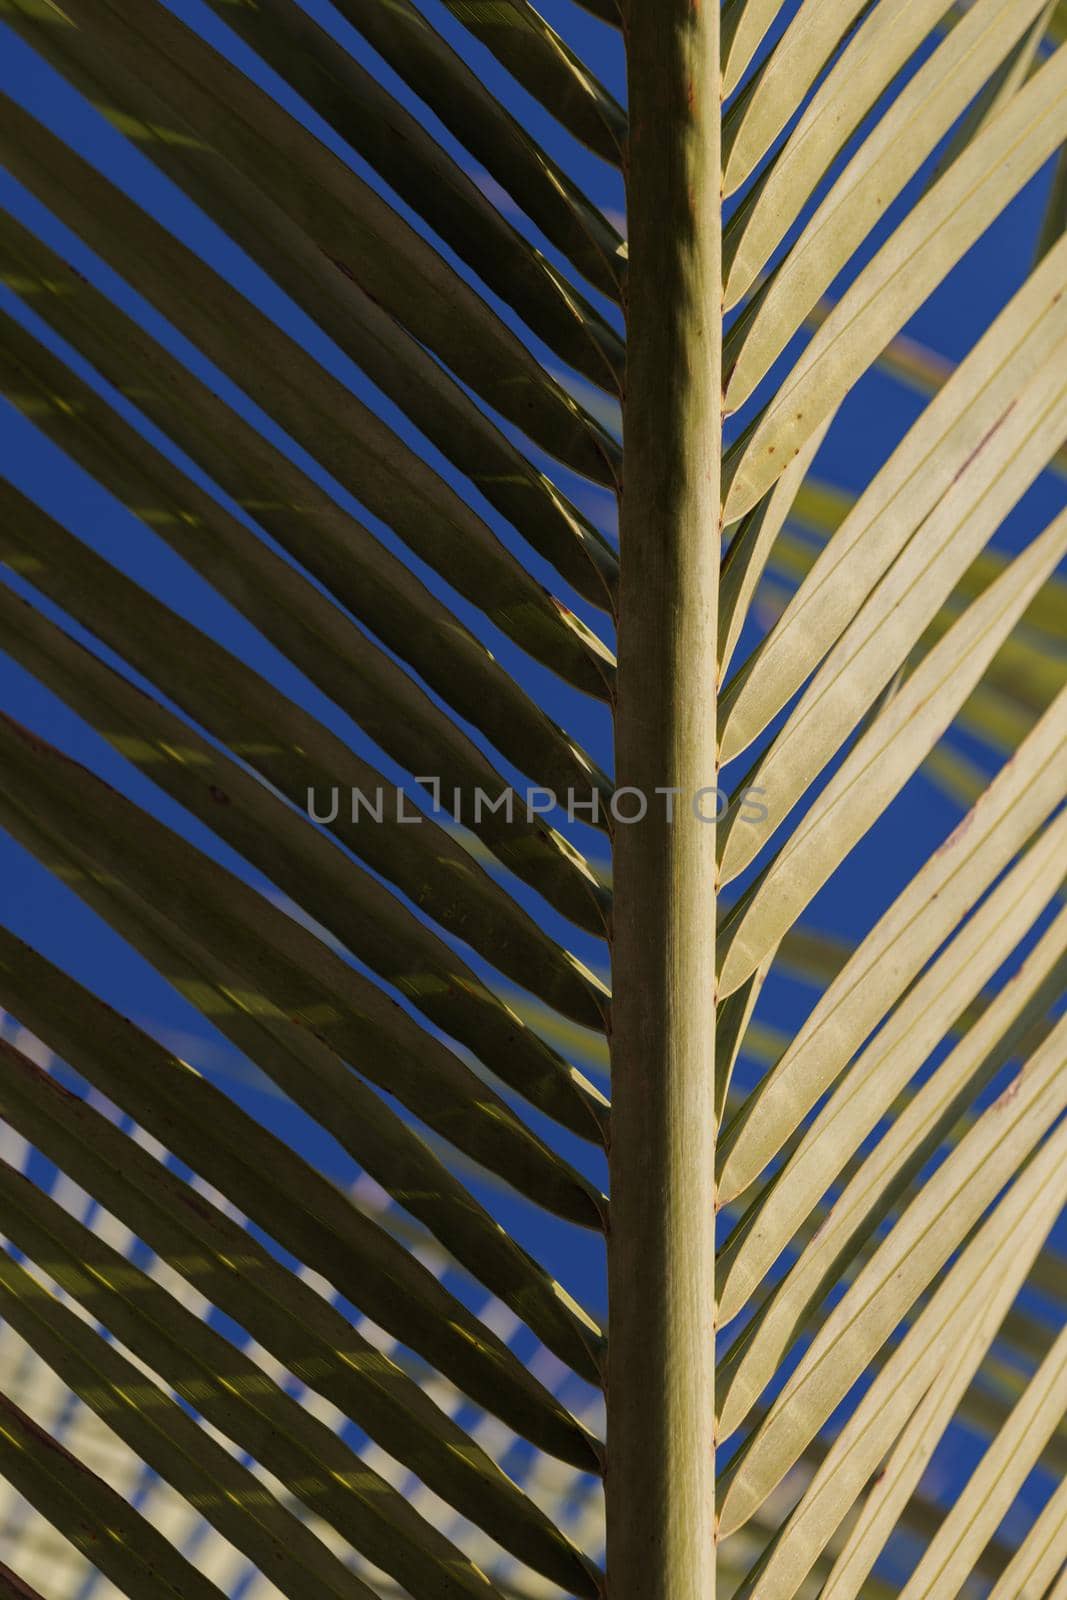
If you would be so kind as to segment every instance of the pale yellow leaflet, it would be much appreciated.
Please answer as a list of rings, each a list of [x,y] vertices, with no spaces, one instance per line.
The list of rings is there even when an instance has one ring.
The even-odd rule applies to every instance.
[[[856,18],[861,14],[868,0],[838,0],[831,6],[823,0],[804,0],[791,23],[763,67],[727,115],[724,124],[724,194],[732,194],[757,165],[800,103],[830,54]],[[732,58],[739,59],[736,47]]]
[[[1067,1107],[1067,1019],[1061,1021],[997,1102],[976,1123],[929,1180],[822,1325],[764,1421],[738,1454],[736,1469],[730,1472],[721,1521],[725,1532],[742,1524],[762,1502],[826,1421],[905,1314],[924,1291],[998,1194]]]
[[[1061,814],[915,985],[850,1069],[806,1132],[794,1154],[731,1235],[720,1257],[719,1325],[735,1316],[761,1284],[786,1244],[948,1030],[1000,967],[1056,892],[1062,864],[1067,858],[1067,814]],[[844,1222],[849,1210],[844,1196],[831,1214],[827,1241],[820,1234],[811,1247],[813,1255],[830,1248],[836,1225]],[[739,1419],[733,1407],[721,1426],[724,1436]]]
[[[1028,1029],[1044,1019],[1067,975],[1067,911],[1062,911],[1020,968],[878,1141],[823,1218],[787,1276],[741,1334],[726,1360],[718,1387],[721,1395],[720,1436],[729,1437],[769,1382],[793,1340],[817,1313],[820,1294],[853,1262],[865,1241],[872,1235],[905,1182],[934,1146],[958,1128],[964,1101],[1009,1059]],[[771,1193],[772,1205],[760,1208],[761,1217],[790,1193],[791,1161]]]
[[[728,883],[748,865],[771,832],[780,826],[811,782],[838,753],[897,670],[902,667],[978,555],[1039,474],[1067,430],[1067,304],[1062,338],[1036,377],[1008,403],[996,449],[980,450],[965,466],[950,489],[868,599],[813,678],[776,739],[741,783],[762,790],[768,815],[760,830],[738,824],[739,810],[732,810],[721,833],[720,883]]]
[[[914,877],[827,988],[775,1068],[759,1083],[738,1119],[724,1131],[721,1148],[719,1199],[725,1204],[751,1184],[932,955],[1067,792],[1067,693],[1065,689],[952,835]]]
[[[829,418],[814,434],[800,454],[761,503],[751,511],[738,527],[725,555],[720,574],[719,609],[719,682],[725,676],[758,586],[776,541],[794,509],[797,496],[833,420]]]
[[[1018,395],[1045,365],[1050,350],[1067,334],[1067,298],[1060,293],[1067,274],[1067,242],[1065,238],[1029,278],[927,408],[837,528],[770,633],[726,686],[720,706],[722,762],[733,761],[788,701],[848,625],[907,542],[981,452],[998,456],[1000,428],[1009,423]]]
[[[1019,1284],[1016,1272],[1010,1272],[1006,1285],[999,1289],[985,1277],[979,1286],[987,1292],[964,1301],[954,1327],[958,1337],[946,1350],[944,1364],[901,1436],[884,1469],[866,1495],[859,1516],[838,1556],[819,1600],[856,1600],[868,1575],[895,1526],[904,1507],[990,1345],[1009,1298]],[[1043,1600],[1049,1579],[1058,1564],[1057,1537],[1061,1554],[1067,1554],[1067,1486],[1063,1484],[996,1585],[990,1600]]]
[[[1055,1600],[1055,1594],[1050,1588],[1057,1572],[1067,1561],[1067,1477],[1056,1489],[991,1593],[990,1600],[1047,1600]]]
[[[803,283],[806,289],[820,277],[832,282],[836,265],[844,261],[964,109],[975,92],[1048,0],[979,0],[910,81],[906,83],[805,228],[795,250],[769,291],[759,326],[774,324],[777,313]],[[723,242],[728,264],[725,304],[729,309],[748,291],[804,206],[831,161],[946,10],[945,0],[883,0],[857,31],[814,94],[779,155],[743,207],[743,221],[730,224]],[[762,337],[754,334],[753,360]]]
[[[743,515],[778,477],[823,420],[836,407],[891,340],[1007,204],[1053,154],[1067,133],[1067,55],[1062,46],[912,211],[842,297],[755,424],[725,463],[730,481],[725,495],[724,516],[727,523]],[[727,389],[727,406],[738,404]]]
[[[968,1329],[980,1318],[991,1342],[1067,1197],[1067,1126],[1059,1126],[972,1239],[848,1419],[750,1587],[743,1592],[747,1600],[788,1600],[916,1409]],[[764,1481],[777,1481],[793,1456],[792,1445],[784,1443],[775,1460],[767,1460],[758,1487],[748,1457],[743,1457],[729,1478],[720,1517],[720,1534],[724,1537],[748,1518],[762,1497]]]
[[[930,652],[853,748],[774,859],[724,920],[720,936],[720,998],[730,994],[754,970],[902,788],[946,730],[1033,597],[1053,571],[1067,549],[1067,515],[1058,517],[971,606]]]
[[[962,1494],[956,1500],[903,1592],[900,1600],[954,1600],[985,1545],[1012,1504],[1049,1437],[1067,1411],[1067,1327],[1060,1334],[1000,1433],[986,1452]]]

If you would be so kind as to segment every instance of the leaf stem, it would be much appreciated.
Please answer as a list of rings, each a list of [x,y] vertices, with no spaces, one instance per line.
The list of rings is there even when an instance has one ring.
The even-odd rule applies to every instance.
[[[617,784],[648,799],[644,819],[615,829],[614,987],[608,1391],[608,1581],[611,1600],[711,1600],[714,1595],[714,1180],[715,864],[712,787],[716,784],[716,620],[720,538],[721,378],[721,262],[719,6],[704,0],[628,0],[623,13],[629,60],[631,138],[627,165],[630,254],[616,737]],[[626,815],[641,809],[638,799],[627,796]],[[670,818],[665,790],[676,791]]]

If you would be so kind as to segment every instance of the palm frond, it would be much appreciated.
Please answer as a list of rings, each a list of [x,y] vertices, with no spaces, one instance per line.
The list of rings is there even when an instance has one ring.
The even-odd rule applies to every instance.
[[[1060,1600],[1067,1543],[1063,1211],[1067,1193],[1065,553],[1067,51],[1062,0],[587,1],[538,10],[529,0],[0,0],[0,150],[0,392],[12,446],[0,484],[3,863],[56,898],[34,917],[17,889],[0,931],[0,1593],[18,1599],[707,1600],[956,1600]],[[1011,236],[1012,265],[944,351],[928,332],[987,243]]]

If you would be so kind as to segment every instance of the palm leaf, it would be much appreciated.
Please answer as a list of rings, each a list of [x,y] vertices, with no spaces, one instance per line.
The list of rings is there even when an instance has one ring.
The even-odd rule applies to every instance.
[[[592,1],[543,14],[528,0],[256,0],[1,0],[0,143],[9,179],[0,214],[0,387],[12,447],[0,486],[4,866],[47,900],[37,917],[17,890],[0,932],[0,1592],[21,1600],[158,1600],[159,1595],[520,1600],[1058,1599],[1067,1527],[1062,1490],[1030,1498],[1066,1468],[1062,1242],[1067,1098],[1064,687],[1064,6],[1049,0]],[[1010,238],[1015,267],[948,353],[920,341],[985,248]],[[968,1436],[985,1452],[949,1495],[928,1460],[962,1460]],[[872,448],[855,431],[891,382],[907,424],[879,405]],[[74,958],[51,908],[96,931]],[[961,819],[945,839],[926,778]]]
[[[1064,1144],[1062,1127],[1057,1138],[1046,1146],[971,1241],[851,1417],[768,1555],[751,1588],[752,1593],[792,1595],[814,1555],[818,1552],[884,1454],[898,1436],[980,1315],[987,1337],[991,1337],[1065,1197],[1062,1182],[1049,1182]]]
[[[728,1435],[743,1417],[744,1407],[767,1386],[806,1316],[873,1234],[887,1212],[954,1128],[969,1100],[1010,1061],[1030,1028],[1045,1017],[1063,988],[1066,922],[1062,912],[1019,970],[907,1106],[875,1151],[854,1161],[856,1171],[791,1270],[730,1349],[722,1390],[720,1428]],[[810,1134],[758,1204],[741,1218],[724,1251],[722,1305],[730,1291],[737,1299],[736,1281],[753,1252],[749,1239],[756,1225],[769,1229],[776,1203],[795,1192],[804,1160],[816,1143]],[[850,1115],[847,1141],[860,1150],[860,1118]],[[831,1123],[832,1099],[810,1132]],[[796,1231],[799,1210],[786,1225],[787,1238]],[[885,1106],[894,1102],[891,1085],[879,1083],[878,1089],[889,1088]],[[831,1172],[828,1167],[816,1182],[828,1186]],[[977,917],[969,927],[978,935],[982,925]],[[918,1003],[921,983],[912,993]]]

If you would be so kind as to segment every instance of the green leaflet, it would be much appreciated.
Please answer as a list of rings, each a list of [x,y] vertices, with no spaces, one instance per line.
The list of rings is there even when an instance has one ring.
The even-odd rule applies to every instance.
[[[767,1289],[752,1319],[736,1335],[719,1366],[722,1433],[754,1399],[748,1387],[754,1369],[767,1357],[767,1344],[792,1330],[783,1313],[792,1309],[792,1295],[807,1291],[823,1269],[844,1285],[852,1281],[871,1249],[868,1238],[917,1191],[916,1173],[931,1140],[953,1149],[977,1118],[970,1104],[970,1088],[953,1093],[959,1077],[976,1092],[1006,1061],[1031,1055],[1044,1042],[1053,1026],[1064,924],[1058,919],[1024,963],[1019,976],[994,997],[985,993],[959,1017],[942,1042],[957,1046],[929,1089],[906,1085],[887,1109],[895,1124],[879,1143],[878,1155],[859,1149],[846,1164],[839,1178],[842,1200],[818,1199],[782,1254],[782,1265],[794,1269],[795,1277],[778,1285],[779,1293]],[[1034,1284],[1055,1298],[1062,1261],[1051,1247],[1038,1258]],[[1025,1361],[1038,1348],[1024,1316],[1021,1323],[1010,1320],[1005,1336]],[[729,1202],[721,1210],[732,1226],[743,1215],[741,1208]],[[854,1202],[869,1196],[871,1212],[858,1220]],[[803,1130],[799,1128],[785,1149],[786,1160],[800,1146]],[[726,1103],[729,1116],[736,1116],[741,1097],[731,1092]],[[841,1245],[839,1257],[830,1260],[830,1245]],[[771,1186],[769,1178],[760,1187],[760,1194]],[[769,1062],[781,1055],[781,1043]]]
[[[1058,147],[1067,131],[1067,57],[1061,48],[983,131],[915,208],[862,271],[812,339],[762,415],[730,453],[723,467],[727,483],[723,516],[729,522],[743,515],[777,478],[820,423],[833,410],[963,254]],[[798,320],[811,306],[801,307]]]
[[[394,984],[436,1024],[477,1051],[491,1069],[496,1058],[503,1078],[529,1073],[535,1080],[560,1071],[560,1060],[440,940],[370,877],[333,849],[322,835],[185,724],[105,667],[19,599],[0,588],[0,616],[5,621],[7,651],[89,720],[118,750],[289,894],[312,926],[323,925],[361,959]],[[477,1100],[470,1082],[471,1105],[465,1115],[421,1091],[422,1106],[443,1133],[535,1202],[581,1226],[600,1227],[606,1202],[588,1182],[519,1124],[495,1096]]]
[[[603,582],[591,571],[583,547],[575,537],[576,520],[537,472],[422,348],[426,346],[491,405],[575,470],[611,482],[612,445],[454,270],[362,181],[267,95],[164,9],[144,32],[110,0],[90,5],[72,0],[62,27],[20,10],[21,0],[10,0],[14,26],[223,227],[531,541],[604,605]]]
[[[209,0],[217,14],[308,101],[319,113],[529,326],[558,356],[594,384],[613,386],[625,360],[620,338],[568,280],[506,220],[467,173],[413,116],[325,29],[292,0],[261,0],[257,7],[235,7],[226,0]]]
[[[959,1326],[959,1348],[950,1354],[902,1433],[881,1472],[863,1501],[860,1514],[835,1562],[826,1596],[856,1592],[855,1583],[867,1579],[864,1569],[874,1562],[885,1544],[894,1524],[966,1394],[973,1378],[992,1348],[988,1320],[976,1314],[969,1327]],[[1011,1567],[1010,1559],[1003,1564],[1004,1573]]]
[[[758,1038],[751,1038],[753,1013],[764,983],[778,951],[771,953],[758,970],[717,1008],[715,1027],[715,1113],[717,1126],[722,1126],[729,1101],[732,1075],[738,1056],[744,1048],[749,1053],[758,1043]]]
[[[353,1545],[410,1589],[415,1600],[465,1596],[496,1600],[497,1593],[489,1581],[329,1428],[291,1398],[249,1358],[91,1232],[9,1166],[0,1161],[0,1193],[4,1200],[5,1231],[14,1243],[203,1417],[280,1479],[287,1489]]]
[[[958,721],[961,729],[975,734],[998,754],[1008,753],[1018,745],[1067,682],[1067,655],[1024,620],[1014,637],[1008,639],[992,663],[984,681],[961,710]],[[915,653],[920,652],[943,634],[961,608],[954,598],[930,627]],[[1047,600],[1056,598],[1047,592],[1053,584],[1045,585]]]
[[[627,138],[627,114],[527,0],[445,0],[449,12],[486,46],[530,93],[543,104],[573,135],[606,160],[618,166]]]
[[[368,1600],[371,1592],[320,1540],[158,1386],[4,1253],[0,1255],[0,1305],[5,1319],[43,1360],[149,1465],[189,1499],[204,1516],[292,1600],[309,1600],[318,1593],[350,1600]]]
[[[1057,162],[1036,251],[1036,258],[1038,262],[1056,245],[1067,231],[1067,150],[1061,150]]]
[[[1057,618],[1066,602],[1063,581],[1052,576],[1031,603],[1023,619],[990,664],[984,679],[957,715],[956,726],[976,733],[1000,755],[1014,749],[1067,681],[1067,657],[1061,647]],[[980,594],[1011,559],[987,548],[962,577],[954,593],[912,652],[912,660],[919,660],[961,612],[961,597]],[[794,583],[812,570],[818,550],[787,531],[782,531],[769,554],[769,568]],[[960,757],[947,753],[944,744],[927,759],[923,769],[937,781],[947,779],[949,794],[962,797],[965,810],[984,786],[979,769],[972,783],[959,768],[962,787],[946,764],[958,764]],[[785,597],[774,608],[779,619],[788,608]],[[819,533],[805,517],[796,519],[808,531]]]
[[[164,659],[174,675],[169,691],[179,705],[299,809],[327,819],[334,810],[333,834],[454,935],[464,939],[549,1004],[591,1027],[602,1026],[604,997],[602,988],[573,957],[554,944],[432,816],[416,826],[401,819],[416,813],[400,805],[396,788],[333,733],[227,651],[110,568],[16,494],[4,492],[3,503],[14,508],[22,531],[0,536],[31,582],[36,559],[38,586],[74,610],[108,643],[128,650],[130,663],[154,680]],[[564,1101],[584,1098],[565,1065],[558,1061],[554,1071]],[[81,600],[77,579],[69,586],[62,576],[63,566],[84,583],[90,599]],[[544,1051],[535,1051],[540,1075],[548,1065]],[[109,606],[118,601],[121,621],[109,617]]]
[[[1012,97],[1026,82],[1039,62],[1048,24],[1059,0],[1045,0],[1045,4],[1033,22],[996,69],[955,129],[930,176],[930,182],[934,183],[974,138],[981,129]]]
[[[13,219],[0,212],[0,255],[5,279],[60,336],[68,340],[128,399],[163,430],[352,613],[521,770],[530,770],[563,792],[571,783],[601,781],[588,757],[550,720],[462,623],[361,525],[167,352]],[[355,713],[353,674],[334,670],[324,645],[339,629],[287,564],[282,567],[238,524],[97,402],[94,415],[117,432],[178,494],[178,506],[194,516],[156,517],[155,529],[192,562],[341,705]],[[380,654],[367,650],[353,630],[342,626],[345,665],[358,650],[387,712],[373,723],[376,739],[403,759],[405,730],[415,716],[417,699],[403,674],[391,674]],[[589,891],[550,863],[553,852],[527,846],[514,852],[543,894],[574,920],[590,926]],[[40,371],[62,375],[61,387],[92,407],[91,393],[46,353],[37,356],[23,334],[20,345]],[[451,765],[457,758],[457,734],[447,718],[433,735],[424,706],[417,721]],[[316,649],[286,621],[309,613]],[[47,405],[35,419],[58,430],[62,419]],[[161,491],[145,490],[137,504],[145,516]],[[196,529],[210,515],[213,538],[196,539]],[[67,428],[62,437],[68,445],[81,436]],[[494,817],[485,827],[502,831]]]
[[[445,1499],[537,1570],[580,1593],[591,1594],[589,1571],[569,1542],[460,1427],[384,1354],[360,1335],[332,1305],[281,1264],[242,1227],[192,1190],[87,1104],[67,1094],[47,1075],[0,1041],[0,1099],[6,1119],[51,1160],[133,1230],[157,1255],[262,1344],[286,1368],[305,1380]],[[132,1105],[135,1118],[145,1094],[123,1090],[137,1076],[121,1066],[119,1056],[94,1044],[77,1052],[78,1065],[102,1091]],[[270,1144],[240,1112],[230,1110],[229,1122],[245,1125],[241,1144],[246,1159],[269,1155]],[[137,1064],[147,1071],[154,1056],[157,1075],[164,1054],[148,1045]],[[155,1125],[164,1125],[171,1096],[164,1092],[156,1102]],[[180,1100],[190,1076],[172,1069],[169,1073]],[[267,1201],[276,1213],[288,1203],[279,1195]],[[258,1220],[273,1233],[279,1232],[260,1211]],[[203,1097],[220,1105],[218,1094]]]
[[[781,8],[781,0],[725,0],[722,12],[720,46],[722,61],[722,92],[724,100],[736,88],[759,45]]]
[[[973,1385],[963,1398],[958,1415],[983,1441],[993,1437],[1009,1415],[1017,1395],[1005,1404],[989,1403],[980,1385]],[[944,1517],[943,1508],[920,1488],[906,1501],[899,1520],[903,1528],[925,1546],[936,1533]],[[996,1358],[993,1352],[1000,1347],[1018,1313],[1001,1308],[997,1315],[1004,1318],[999,1328],[986,1318],[977,1318],[978,1307],[969,1307],[970,1316],[959,1329],[953,1354],[958,1353],[965,1334],[984,1331],[985,1359],[982,1368],[982,1381]],[[983,1552],[975,1570],[984,1579],[994,1583],[1011,1562],[1011,1545],[994,1538]],[[833,1446],[817,1438],[807,1447],[795,1471],[810,1484],[830,1457]],[[760,1508],[746,1526],[750,1534],[756,1527],[783,1538],[782,1519],[769,1505]],[[896,1351],[890,1344],[876,1353],[871,1364],[875,1381]],[[879,1474],[867,1487],[862,1500],[878,1516],[878,1490],[882,1480]],[[834,1565],[827,1552],[817,1555],[812,1569],[822,1582]],[[1052,1457],[1064,1453],[1049,1449],[1041,1461],[1044,1469],[1058,1474],[1062,1463]],[[778,1571],[777,1580],[799,1584],[805,1575]],[[778,1537],[764,1541],[766,1561],[776,1553]],[[763,1564],[758,1562],[753,1573],[751,1561],[747,1571],[756,1581],[763,1572]],[[928,1362],[940,1359],[944,1352],[936,1346],[928,1354]],[[917,1317],[913,1315],[903,1321],[901,1333],[906,1334]],[[1049,1340],[1043,1332],[1038,1361],[1044,1354]],[[855,1527],[860,1528],[864,1519],[862,1506]],[[767,1413],[758,1407],[753,1415],[761,1419]],[[750,1591],[745,1589],[746,1600],[750,1600]],[[902,1448],[908,1430],[901,1437]],[[740,1542],[746,1539],[742,1529]]]
[[[955,365],[952,361],[904,334],[897,334],[877,357],[875,367],[913,392],[923,396],[934,396],[955,371]],[[833,302],[824,297],[805,319],[805,327],[812,330],[821,326],[832,309]],[[1067,473],[1067,447],[1061,447],[1052,464],[1052,470],[1062,479]],[[828,491],[836,498],[842,497],[842,491],[836,489]],[[843,502],[851,504],[854,497],[843,495]]]
[[[1063,757],[1067,736],[1067,688],[941,848],[928,860],[834,977],[776,1066],[749,1098],[738,1118],[726,1129],[720,1144],[719,1199],[724,1203],[744,1192],[788,1139],[817,1100],[943,942],[1067,793]]]
[[[0,1394],[0,1473],[132,1600],[225,1600],[222,1590],[195,1569],[162,1535],[98,1476],[83,1466],[9,1399]],[[33,1593],[17,1582],[6,1590],[21,1600]],[[374,1600],[371,1590],[365,1590],[364,1600]]]
[[[84,12],[73,0],[64,26],[42,25],[35,7],[27,18],[23,0],[7,0],[11,21],[60,66],[157,161],[291,292],[440,445],[462,452],[464,471],[486,481],[516,474],[523,464],[434,365],[391,321],[393,316],[504,416],[575,470],[611,483],[614,446],[452,268],[369,187],[256,86],[165,11],[152,19],[150,39],[127,17],[119,23],[106,0]],[[537,504],[537,474],[528,473],[525,499]],[[110,243],[133,243],[120,232]],[[111,229],[124,226],[116,214]]]
[[[6,648],[68,702],[126,758],[246,857],[266,877],[447,1032],[471,1048],[503,1079],[535,1087],[559,1077],[580,1091],[581,1079],[501,1002],[433,931],[259,778],[70,639],[29,605],[2,587],[0,602]],[[156,676],[164,665],[170,695],[247,759],[265,739],[269,718],[242,717],[241,674],[228,675],[226,657],[215,658],[194,630],[42,515],[32,516],[0,487],[0,502],[14,513],[0,540],[0,556],[132,664]],[[576,1221],[595,1224],[599,1200],[574,1173],[560,1183],[564,1169],[543,1149],[540,1176],[512,1149],[505,1164],[520,1185],[533,1183],[532,1197]],[[500,1161],[502,1154],[496,1135],[482,1141],[482,1156]],[[205,677],[188,666],[207,662],[218,696],[205,692]],[[236,715],[227,720],[212,713],[232,693]],[[384,818],[380,824],[365,820],[362,831],[392,833]],[[284,728],[284,701],[274,720],[276,734]],[[429,910],[433,896],[423,892],[420,903]],[[282,775],[260,759],[268,768],[268,782]]]
[[[723,1542],[723,1549],[744,1545],[749,1548],[750,1554],[739,1577],[736,1595],[751,1600],[752,1588],[763,1571],[762,1561],[775,1549],[775,1536],[781,1532],[782,1517],[777,1507],[772,1504],[761,1507],[743,1529]],[[908,1502],[901,1516],[901,1531],[923,1544],[929,1540],[941,1520],[942,1512],[935,1499],[919,1490]],[[1010,1561],[1010,1551],[1002,1542],[994,1540],[982,1555],[981,1576],[994,1582]],[[827,1457],[828,1447],[817,1439],[810,1446],[797,1470],[797,1477],[809,1483]],[[863,1592],[863,1600],[892,1600],[892,1585],[872,1578]],[[832,1569],[832,1557],[828,1551],[821,1551],[812,1563],[811,1578],[822,1584]]]
[[[7,1005],[73,1068],[129,1110],[142,1126],[211,1182],[297,1258],[325,1276],[342,1294],[496,1413],[506,1414],[510,1425],[584,1470],[594,1470],[598,1459],[591,1436],[515,1360],[502,1344],[388,1233],[365,1217],[331,1184],[205,1080],[2,929],[0,981]],[[370,1145],[376,1143],[379,1129],[372,1121]],[[61,1001],[69,1010],[59,1012],[51,1003]],[[332,1129],[344,1111],[339,1102]]]
[[[817,429],[800,454],[773,487],[739,524],[724,556],[720,572],[718,627],[719,631],[719,684],[725,676],[762,576],[787,521],[796,516],[797,500],[804,490],[805,479],[832,422],[832,417]],[[728,721],[722,735],[724,741],[730,732]],[[720,693],[719,706],[724,707],[725,697]]]
[[[1029,679],[1036,677],[1043,683],[1051,682],[1063,653],[1059,620],[1062,608],[1067,602],[1067,582],[1053,575],[1031,603],[1022,622],[1003,649],[1013,654],[1013,665],[1020,669],[1028,662],[1024,692],[1029,688]],[[818,542],[814,544],[785,530],[779,535],[768,563],[772,570],[797,585],[819,559],[820,548],[843,523],[844,515],[857,502],[847,496],[833,526],[828,526],[817,502],[832,497],[824,485],[809,479],[798,495],[792,518],[798,527]],[[1012,557],[989,547],[978,556],[960,580],[955,593],[939,618],[938,627],[959,613],[960,598],[972,598],[983,591],[1005,568]]]
[[[607,294],[617,295],[625,264],[625,245],[603,214],[577,191],[573,183],[487,90],[473,70],[452,51],[409,0],[394,0],[387,6],[376,0],[338,0],[338,9],[510,195],[522,209],[590,282]],[[596,0],[598,15],[606,0]]]
[[[720,939],[720,996],[727,996],[752,972],[906,782],[944,732],[1031,599],[1067,551],[1067,515],[1058,517],[971,606],[919,665],[895,697],[855,745],[781,850],[725,919]]]
[[[393,1165],[390,1182],[411,1193],[411,1206],[465,1258],[475,1259],[488,1286],[519,1310],[560,1357],[596,1382],[598,1331],[593,1323],[513,1242],[420,1147],[417,1137],[386,1110],[346,1062],[399,1099],[445,1138],[475,1147],[495,1135],[522,1148],[531,1137],[501,1100],[447,1048],[300,924],[87,773],[3,718],[0,737],[18,793],[2,805],[5,824],[20,841],[70,878],[73,887],[175,982],[177,952],[188,952],[184,992],[211,1016],[234,1008],[255,1013],[292,1049],[309,1033],[317,1083],[294,1083],[288,1072],[282,1085],[345,1144],[362,1165],[381,1171],[387,1158]],[[63,795],[81,810],[78,822],[64,823]],[[278,1071],[274,1060],[252,1052],[269,1076]],[[419,1175],[430,1178],[433,1204],[418,1186]],[[157,954],[159,941],[176,949],[169,961]]]
[[[343,385],[181,243],[12,102],[0,96],[0,143],[8,166],[138,290],[262,406],[340,482],[521,646],[590,693],[606,693],[605,674],[610,678],[610,658],[591,632],[561,609],[502,546],[481,518]]]

